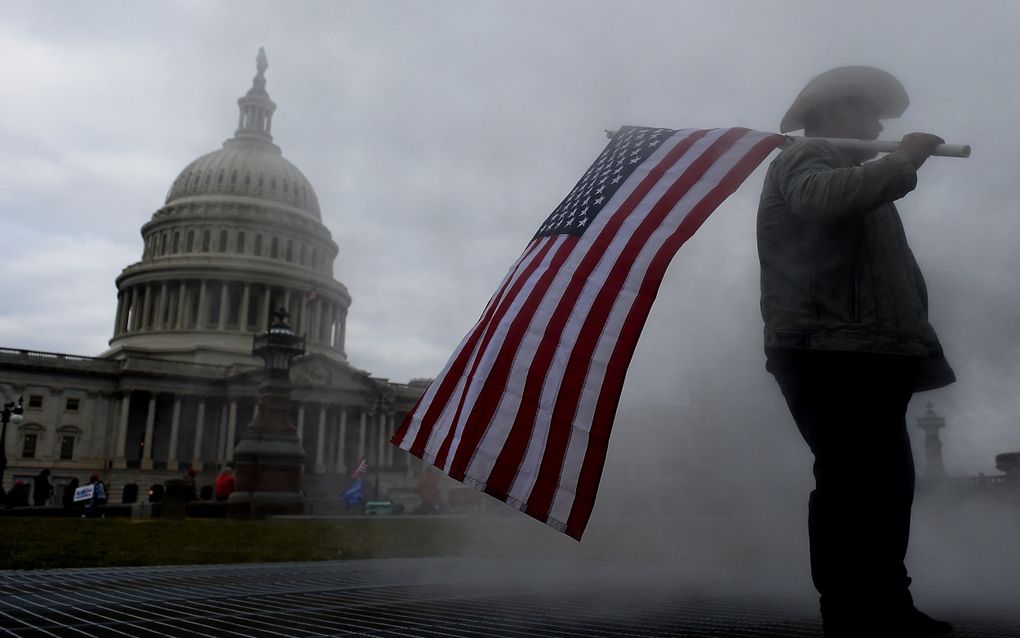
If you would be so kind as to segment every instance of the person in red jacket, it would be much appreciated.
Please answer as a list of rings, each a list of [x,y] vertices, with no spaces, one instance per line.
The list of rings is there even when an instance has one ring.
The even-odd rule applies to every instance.
[[[219,473],[215,482],[214,491],[215,497],[217,501],[226,501],[234,489],[235,480],[233,470],[226,468]]]

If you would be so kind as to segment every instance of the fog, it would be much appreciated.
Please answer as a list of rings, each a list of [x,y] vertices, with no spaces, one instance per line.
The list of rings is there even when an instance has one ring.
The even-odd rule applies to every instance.
[[[914,421],[929,400],[948,421],[942,437],[947,470],[953,475],[995,474],[994,454],[1020,450],[1020,269],[1017,158],[1012,127],[1020,102],[1015,73],[1020,6],[1013,3],[885,2],[462,2],[181,2],[170,4],[4,2],[0,38],[0,232],[6,247],[0,266],[0,345],[89,355],[104,351],[114,323],[116,274],[141,255],[140,227],[162,203],[167,188],[184,165],[233,134],[237,99],[250,85],[256,49],[264,45],[269,56],[268,91],[276,103],[274,139],[316,188],[326,225],[341,248],[334,272],[354,296],[346,335],[352,364],[393,380],[435,376],[532,233],[606,143],[602,130],[626,124],[674,127],[746,126],[771,131],[807,79],[831,66],[872,63],[900,77],[913,103],[902,119],[887,122],[885,139],[922,129],[974,147],[971,159],[931,159],[921,170],[918,189],[898,203],[911,245],[928,281],[932,320],[960,381],[948,388],[916,396],[907,417],[918,448]],[[763,365],[754,218],[764,167],[716,212],[672,262],[634,357],[591,531],[580,546],[528,520],[520,524],[522,547],[534,542],[568,556],[668,556],[658,571],[702,583],[714,580],[808,593],[805,521],[811,459]],[[1019,590],[1016,540],[1001,530],[1016,529],[1015,507],[969,502],[919,505],[911,561],[922,594],[994,603],[1000,593]]]

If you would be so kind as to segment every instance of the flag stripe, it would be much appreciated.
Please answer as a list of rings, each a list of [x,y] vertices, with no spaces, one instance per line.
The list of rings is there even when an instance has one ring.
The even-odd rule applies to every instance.
[[[533,437],[536,414],[539,410],[541,389],[546,376],[549,360],[559,339],[559,324],[565,322],[566,314],[581,291],[581,287],[629,216],[661,179],[662,175],[682,157],[686,151],[708,132],[700,131],[683,140],[668,152],[646,176],[605,224],[590,247],[581,257],[581,262],[572,273],[565,273],[570,279],[553,312],[549,324],[538,328],[543,335],[533,358],[529,362],[519,408],[508,436],[486,482],[488,492],[500,498],[507,494],[518,472],[530,442],[534,445]],[[596,227],[587,232],[597,232]]]
[[[713,212],[782,141],[781,136],[771,135],[754,144],[752,148],[688,216],[677,230],[659,250],[646,273],[639,293],[621,331],[607,368],[606,376],[597,400],[589,443],[577,484],[576,498],[567,522],[566,533],[579,540],[592,513],[608,445],[610,432],[618,404],[627,368],[636,347],[637,341],[667,267],[675,254]]]

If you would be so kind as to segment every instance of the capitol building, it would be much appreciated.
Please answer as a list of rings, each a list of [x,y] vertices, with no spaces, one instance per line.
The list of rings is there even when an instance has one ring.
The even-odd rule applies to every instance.
[[[24,396],[24,421],[7,429],[5,488],[49,468],[57,490],[75,477],[84,482],[95,471],[111,486],[111,502],[119,502],[124,484],[135,483],[142,491],[195,467],[199,486],[211,484],[217,472],[231,463],[234,447],[254,413],[263,363],[251,355],[253,335],[266,331],[272,310],[283,306],[295,331],[306,338],[306,355],[294,361],[291,376],[294,383],[292,418],[305,450],[304,491],[309,501],[337,501],[350,482],[350,471],[363,457],[381,485],[380,493],[413,485],[422,465],[387,442],[428,382],[393,383],[352,366],[345,353],[345,326],[352,299],[346,287],[332,275],[339,248],[323,224],[315,190],[299,169],[284,157],[271,135],[275,105],[266,90],[267,59],[260,49],[252,88],[237,101],[240,109],[237,129],[221,148],[193,160],[172,181],[164,203],[140,229],[145,244],[139,261],[126,267],[117,278],[116,315],[108,350],[93,357],[0,348],[0,389],[6,402]]]

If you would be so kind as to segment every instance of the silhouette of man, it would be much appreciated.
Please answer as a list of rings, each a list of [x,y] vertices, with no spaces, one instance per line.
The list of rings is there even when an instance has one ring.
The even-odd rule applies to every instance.
[[[775,376],[801,434],[813,452],[816,487],[809,499],[809,529],[812,579],[819,593],[825,636],[894,635],[898,637],[952,636],[949,624],[931,619],[914,608],[904,561],[908,541],[915,472],[904,416],[913,392],[943,386],[955,381],[927,315],[926,287],[893,202],[916,188],[918,170],[942,139],[922,132],[904,136],[899,150],[874,161],[819,140],[805,140],[786,147],[770,165],[764,183],[757,224],[767,370]],[[783,119],[781,132],[803,128],[807,137],[876,139],[882,128],[880,119],[899,116],[909,103],[905,90],[891,74],[870,67],[839,67],[816,77],[805,87]]]

